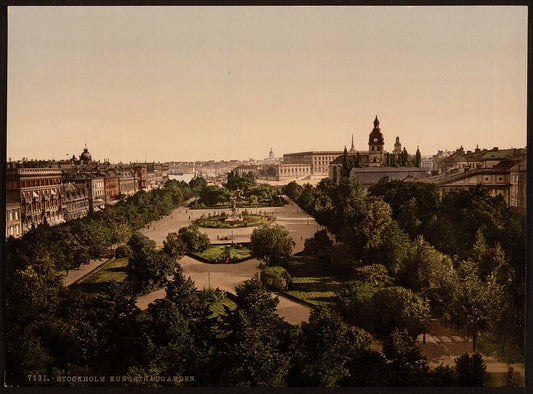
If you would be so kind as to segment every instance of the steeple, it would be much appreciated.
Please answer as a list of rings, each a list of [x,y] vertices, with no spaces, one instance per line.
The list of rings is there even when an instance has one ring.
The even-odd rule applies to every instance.
[[[352,133],[352,138],[350,151],[353,152],[355,150],[354,143],[354,137]]]
[[[379,128],[379,121],[377,115],[376,116],[374,122],[374,128]]]

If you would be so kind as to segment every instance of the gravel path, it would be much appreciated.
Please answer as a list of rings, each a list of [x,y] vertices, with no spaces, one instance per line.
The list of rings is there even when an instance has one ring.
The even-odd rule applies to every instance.
[[[258,260],[252,259],[236,264],[209,264],[201,262],[185,255],[180,262],[186,276],[190,276],[199,289],[210,287],[227,291],[234,294],[236,286],[260,272]],[[275,223],[282,225],[287,229],[295,242],[294,254],[303,250],[305,239],[312,237],[319,227],[315,221],[294,204],[291,203],[282,207],[248,209],[252,212],[266,212],[276,217]],[[180,228],[188,225],[203,214],[225,212],[230,214],[230,209],[216,209],[192,210],[181,207],[162,219],[144,228],[141,232],[161,246],[168,233],[175,232]],[[278,296],[280,301],[277,310],[279,315],[291,324],[298,324],[309,319],[310,307],[302,305],[282,296]],[[228,242],[216,239],[234,235],[233,236],[235,242],[249,242],[254,227],[232,229],[200,229],[209,236],[212,244]],[[141,309],[147,308],[150,303],[157,299],[165,296],[164,288],[137,298],[137,306]]]

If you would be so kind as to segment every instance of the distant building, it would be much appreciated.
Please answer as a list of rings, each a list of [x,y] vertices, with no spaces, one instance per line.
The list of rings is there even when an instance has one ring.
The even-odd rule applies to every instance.
[[[36,226],[46,221],[48,224],[53,225],[63,222],[60,200],[61,199],[62,183],[61,170],[57,168],[9,168],[6,174],[6,186],[7,201],[20,203],[22,233],[29,231],[34,224]]]
[[[286,180],[298,178],[323,177],[327,176],[329,163],[342,154],[342,151],[310,151],[306,152],[283,154],[283,161],[276,166],[276,175],[278,180]]]
[[[380,174],[384,177],[388,177],[392,179],[397,179],[397,177],[408,176],[408,173],[416,174],[417,178],[420,169],[416,167],[416,171],[413,169],[407,171],[403,170],[410,167],[399,166],[402,153],[402,147],[398,135],[396,138],[393,151],[390,155],[384,148],[385,141],[381,128],[377,115],[373,123],[373,128],[369,135],[367,151],[356,150],[352,140],[351,148],[347,153],[347,159],[352,165],[358,169],[367,168],[381,168],[381,170],[357,171],[349,174],[356,175],[366,182],[376,178]],[[328,177],[338,184],[342,177],[342,171],[344,163],[344,151],[329,164],[328,173]],[[391,170],[389,175],[385,174],[392,168],[402,168],[399,170]]]
[[[486,157],[486,151],[483,155],[479,156],[479,162],[468,161],[469,165],[457,169],[443,174],[433,176],[423,179],[423,181],[435,184],[440,188],[444,189],[457,188],[469,188],[478,185],[489,191],[490,195],[494,197],[501,196],[508,205],[516,208],[524,213],[526,212],[527,200],[527,159],[523,158],[507,159],[505,154],[499,156],[503,158],[496,162],[497,154],[490,154]]]
[[[411,181],[417,180],[427,176],[427,172],[421,168],[415,167],[363,167],[361,168],[352,168],[350,174],[350,178],[353,178],[357,180],[359,184],[365,188],[377,184],[380,180],[385,179],[390,181],[394,180]]]

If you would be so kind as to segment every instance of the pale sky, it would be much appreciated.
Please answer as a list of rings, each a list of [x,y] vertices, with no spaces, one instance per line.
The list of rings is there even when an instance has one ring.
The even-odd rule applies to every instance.
[[[8,7],[8,99],[7,150],[9,158],[63,158],[81,153],[85,142],[94,159],[117,161],[179,161],[266,158],[271,147],[277,157],[285,153],[313,150],[342,150],[354,134],[356,149],[366,150],[374,116],[378,115],[387,151],[392,151],[396,135],[411,154],[419,143],[423,156],[464,145],[465,149],[526,146],[527,7],[342,7]]]

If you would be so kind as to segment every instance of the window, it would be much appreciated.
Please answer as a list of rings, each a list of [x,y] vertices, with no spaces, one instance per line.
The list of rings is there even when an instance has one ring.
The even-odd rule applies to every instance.
[[[372,145],[371,150],[374,151],[375,149],[374,145],[373,147]]]
[[[376,150],[377,148],[377,151],[380,151],[380,146],[377,146]]]

